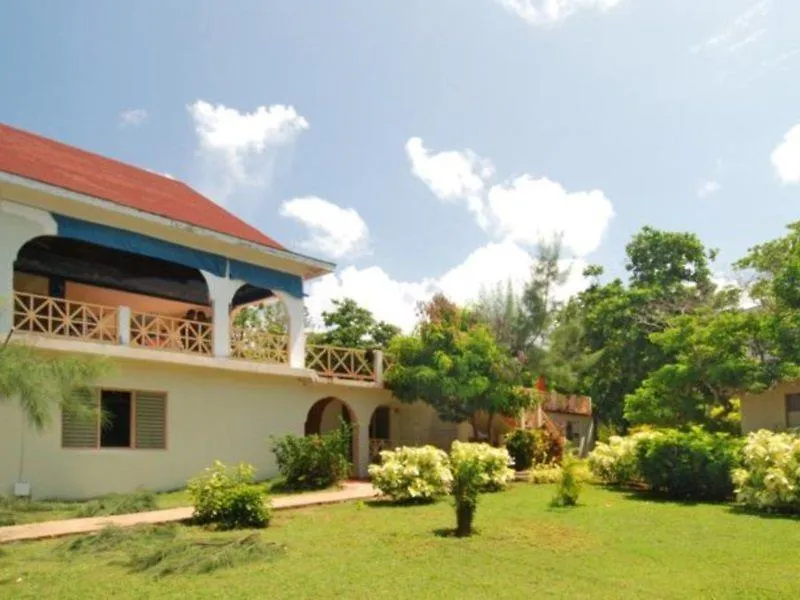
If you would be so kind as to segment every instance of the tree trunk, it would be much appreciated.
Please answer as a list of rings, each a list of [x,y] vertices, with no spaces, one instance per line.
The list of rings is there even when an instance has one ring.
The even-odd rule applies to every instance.
[[[488,415],[487,436],[489,444],[493,446],[496,445],[493,433],[492,427],[495,416],[495,413],[491,412]]]
[[[473,414],[470,421],[472,428],[472,440],[470,441],[478,441],[478,431],[476,419],[476,415],[474,412]]]
[[[472,524],[474,516],[475,508],[473,505],[465,503],[461,503],[456,506],[457,525],[456,532],[455,531],[457,537],[467,537],[472,535]]]

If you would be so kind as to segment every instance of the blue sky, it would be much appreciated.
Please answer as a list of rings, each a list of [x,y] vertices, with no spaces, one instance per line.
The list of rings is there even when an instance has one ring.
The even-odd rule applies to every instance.
[[[487,282],[524,276],[537,239],[562,231],[567,253],[577,261],[565,295],[581,288],[580,266],[586,262],[603,264],[611,275],[621,274],[626,241],[643,225],[697,232],[708,245],[722,250],[718,272],[730,276],[728,265],[753,244],[780,235],[785,224],[797,218],[800,191],[800,70],[800,3],[789,0],[391,0],[149,1],[5,1],[0,9],[1,121],[187,181],[291,248],[337,261],[339,272],[308,286],[311,313],[318,314],[337,296],[352,295],[382,317],[409,327],[415,302],[440,289],[465,303]]]

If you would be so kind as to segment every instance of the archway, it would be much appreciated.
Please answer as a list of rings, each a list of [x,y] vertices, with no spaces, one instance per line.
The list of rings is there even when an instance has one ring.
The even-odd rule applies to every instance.
[[[391,409],[387,406],[379,406],[374,411],[370,420],[369,429],[370,458],[371,462],[379,462],[380,458],[380,452],[389,448],[391,444]]]
[[[315,402],[309,410],[304,427],[304,435],[321,435],[336,429],[340,424],[340,420],[351,425],[351,439],[349,460],[353,465],[354,472],[358,474],[358,422],[354,411],[343,401],[334,397],[326,397]]]

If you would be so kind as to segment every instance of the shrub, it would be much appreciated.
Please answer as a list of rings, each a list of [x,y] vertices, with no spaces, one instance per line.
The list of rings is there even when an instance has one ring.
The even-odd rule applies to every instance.
[[[533,484],[554,484],[561,482],[562,472],[562,466],[550,466],[544,465],[533,469],[529,473],[528,481]],[[592,481],[593,475],[589,469],[586,461],[582,460],[575,460],[576,464],[575,469],[575,476],[579,482],[587,482]]]
[[[272,452],[274,452],[280,473],[285,477],[287,488],[300,489],[323,489],[339,483],[349,475],[352,466],[349,459],[350,454],[352,429],[348,424],[341,422],[338,428],[325,434],[304,436],[288,435],[273,440]]]
[[[431,501],[448,493],[452,478],[446,453],[432,446],[404,447],[391,451],[380,452],[381,463],[377,465],[370,465],[369,470],[373,485],[383,494],[395,501]]]
[[[742,467],[735,470],[733,476],[737,501],[746,507],[761,510],[785,512],[800,512],[800,433],[775,433],[762,430],[749,435],[743,450]]]
[[[511,433],[506,442],[506,447],[514,462],[514,468],[518,471],[526,470],[538,465],[556,464],[561,461],[564,451],[564,438],[555,434],[545,427],[537,429],[518,429]]]
[[[558,481],[555,495],[551,502],[553,506],[565,507],[576,505],[581,491],[581,485],[579,479],[579,470],[580,462],[570,455],[566,455],[562,463],[560,477]]]
[[[193,520],[199,524],[215,524],[221,529],[254,528],[262,528],[268,525],[271,515],[271,509],[264,487],[254,482],[254,466],[244,463],[232,468],[228,467],[219,461],[215,461],[204,473],[189,481],[187,487],[194,506]]]
[[[660,432],[648,431],[641,431],[626,437],[611,436],[608,443],[598,442],[588,457],[588,462],[591,472],[604,483],[611,485],[617,485],[633,483],[642,479],[639,473],[636,449],[639,443],[646,439],[659,436]]]
[[[485,488],[487,481],[480,455],[473,447],[481,444],[466,444],[455,441],[451,451],[451,465],[453,477],[452,490],[455,505],[457,525],[455,532],[456,536],[461,537],[470,536],[473,530],[472,526],[480,492]]]
[[[724,433],[710,433],[698,427],[689,431],[665,430],[659,435],[642,439],[635,445],[638,469],[643,480],[652,490],[674,498],[700,500],[724,500],[733,493],[732,470],[738,465],[741,446],[739,441]]]
[[[469,460],[479,465],[481,482],[481,492],[490,492],[504,489],[514,480],[515,472],[508,466],[511,461],[508,451],[504,448],[496,448],[484,443],[464,443],[456,441],[452,446],[450,456],[451,468],[455,470],[454,462],[459,461],[463,462]]]

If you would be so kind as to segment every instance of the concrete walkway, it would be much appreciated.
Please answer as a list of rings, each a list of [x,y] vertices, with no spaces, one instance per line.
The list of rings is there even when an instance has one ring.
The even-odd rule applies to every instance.
[[[192,506],[114,516],[82,518],[0,527],[0,544],[19,541],[39,539],[94,532],[110,525],[125,527],[147,524],[157,524],[182,521],[189,519],[193,511]],[[376,497],[377,492],[370,483],[360,482],[346,482],[341,490],[337,490],[273,497],[273,509],[280,510],[337,503],[346,501]]]

